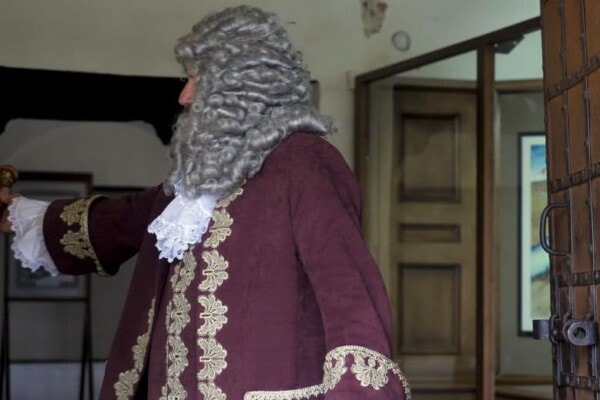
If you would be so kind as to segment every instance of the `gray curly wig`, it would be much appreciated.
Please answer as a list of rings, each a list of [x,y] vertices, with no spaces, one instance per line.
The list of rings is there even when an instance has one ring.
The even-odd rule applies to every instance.
[[[285,30],[274,14],[246,6],[239,6],[207,16],[193,27],[192,32],[181,38],[175,48],[177,60],[189,74],[198,72],[194,102],[178,117],[170,150],[173,166],[164,184],[165,192],[169,194],[178,191],[186,197],[195,198],[204,193],[225,195],[256,174],[269,154],[290,134],[302,132],[324,135],[337,130],[331,118],[321,115],[310,105],[311,89],[309,73],[303,68],[301,54],[292,47]]]

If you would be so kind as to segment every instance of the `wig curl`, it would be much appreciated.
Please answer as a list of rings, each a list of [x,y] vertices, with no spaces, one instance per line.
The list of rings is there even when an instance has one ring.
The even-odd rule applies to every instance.
[[[332,118],[321,115],[310,105],[311,93],[310,76],[303,66],[301,54],[291,46],[287,33],[274,14],[246,6],[240,6],[209,15],[194,26],[191,33],[179,39],[174,51],[178,62],[197,79],[194,101],[178,118],[170,150],[173,166],[163,185],[167,194],[178,192],[189,198],[195,198],[204,193],[224,195],[241,185],[244,180],[255,176],[270,153],[290,134],[301,132],[323,135],[336,131]]]

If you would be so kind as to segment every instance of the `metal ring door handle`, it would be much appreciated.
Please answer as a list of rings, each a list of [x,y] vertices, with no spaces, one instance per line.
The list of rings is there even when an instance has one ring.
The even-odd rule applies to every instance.
[[[548,204],[544,209],[541,216],[540,225],[540,243],[542,247],[548,254],[556,256],[568,256],[570,253],[552,249],[546,241],[546,225],[548,218],[549,214],[553,209],[558,208],[568,208],[568,203],[556,203],[552,204]]]

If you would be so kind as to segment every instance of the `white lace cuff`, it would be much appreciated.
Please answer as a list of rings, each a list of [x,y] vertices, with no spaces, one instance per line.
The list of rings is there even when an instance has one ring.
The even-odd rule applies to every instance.
[[[8,208],[9,214],[8,219],[12,225],[12,229],[15,233],[11,247],[16,258],[21,262],[23,267],[35,271],[42,267],[53,276],[58,275],[58,270],[49,253],[45,244],[42,230],[43,226],[43,218],[49,203],[47,202],[28,199],[24,197],[16,197]]]
[[[154,221],[152,221],[148,227],[148,232],[156,235],[157,240],[156,247],[160,252],[159,257],[164,258],[171,262],[175,259],[181,260],[185,251],[193,244],[200,242],[210,223],[212,212],[219,197],[210,195],[201,195],[199,198],[191,200],[186,198],[181,195],[177,195]]]

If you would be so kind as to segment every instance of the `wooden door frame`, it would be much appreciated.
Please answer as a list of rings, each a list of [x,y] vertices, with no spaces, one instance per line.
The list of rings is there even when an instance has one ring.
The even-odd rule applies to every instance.
[[[541,19],[536,17],[508,27],[416,57],[358,75],[355,79],[354,108],[355,116],[354,149],[354,170],[364,194],[369,193],[368,170],[368,160],[370,152],[369,134],[370,118],[370,104],[369,91],[371,83],[423,66],[472,51],[477,51],[477,239],[476,292],[477,304],[476,316],[477,338],[476,363],[476,394],[478,399],[491,400],[495,399],[495,388],[498,315],[497,297],[498,293],[498,270],[496,257],[495,166],[497,159],[497,150],[493,125],[494,113],[495,79],[494,74],[495,44],[541,29]]]

